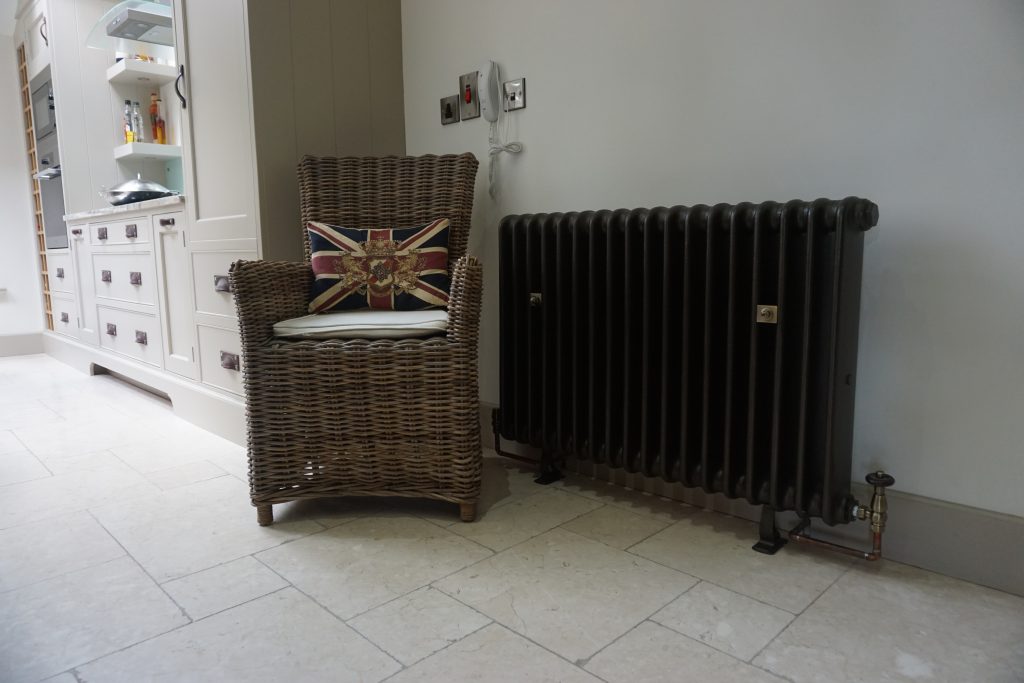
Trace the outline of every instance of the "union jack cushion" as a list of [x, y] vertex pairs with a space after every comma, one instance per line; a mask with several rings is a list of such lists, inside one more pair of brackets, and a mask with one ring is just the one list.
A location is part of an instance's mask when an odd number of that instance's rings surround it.
[[365, 308], [399, 310], [417, 310], [448, 306], [450, 280], [447, 272], [449, 219], [439, 219], [423, 226], [401, 229], [392, 228], [363, 230], [334, 226], [319, 222], [307, 222], [311, 251], [311, 263], [315, 276], [309, 309], [311, 313]]

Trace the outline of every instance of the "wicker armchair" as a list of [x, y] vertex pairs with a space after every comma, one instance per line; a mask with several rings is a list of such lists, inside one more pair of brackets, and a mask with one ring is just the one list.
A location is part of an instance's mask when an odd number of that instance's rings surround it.
[[[298, 166], [306, 262], [238, 261], [230, 270], [240, 326], [247, 415], [250, 492], [260, 525], [273, 523], [272, 504], [302, 499], [348, 495], [425, 497], [458, 503], [463, 521], [474, 520], [482, 470], [478, 400], [477, 347], [483, 271], [478, 260], [465, 254], [470, 227], [477, 160], [470, 154], [438, 156], [369, 158], [304, 158]], [[440, 217], [450, 218], [449, 268], [452, 279], [446, 336], [397, 340], [285, 340], [273, 338], [273, 323], [306, 314], [312, 280], [309, 242], [304, 225], [312, 220], [355, 228], [416, 226]]]

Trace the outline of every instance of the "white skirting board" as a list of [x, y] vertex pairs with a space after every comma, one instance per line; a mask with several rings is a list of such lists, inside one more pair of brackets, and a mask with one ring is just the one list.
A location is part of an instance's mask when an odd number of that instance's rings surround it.
[[241, 445], [245, 445], [245, 419], [244, 404], [241, 398], [211, 389], [205, 386], [157, 368], [151, 368], [99, 348], [85, 345], [75, 340], [45, 331], [42, 336], [42, 345], [45, 353], [87, 374], [95, 374], [98, 366], [165, 395], [170, 399], [176, 415], [210, 432]]
[[[883, 557], [1015, 594], [1024, 596], [1024, 518], [974, 508], [889, 489], [887, 493], [888, 521], [883, 540]], [[699, 489], [688, 489], [681, 486], [587, 462], [570, 462], [566, 469], [596, 479], [754, 521], [759, 521], [761, 509], [742, 500], [729, 499], [720, 494], [708, 494]], [[812, 536], [870, 550], [869, 529], [866, 521], [831, 527], [815, 519], [809, 532]], [[485, 448], [493, 447], [493, 431], [491, 425], [492, 405], [481, 405], [481, 436]], [[539, 460], [539, 451], [518, 443], [502, 440], [502, 451]], [[853, 483], [853, 494], [864, 504], [869, 503], [873, 491], [866, 484]], [[780, 530], [792, 528], [798, 522], [795, 513], [779, 513], [778, 520]], [[854, 473], [854, 479], [860, 479], [864, 473]], [[751, 544], [758, 540], [752, 535]]]
[[0, 357], [37, 354], [43, 352], [43, 334], [40, 332], [34, 333], [6, 335], [0, 335]]

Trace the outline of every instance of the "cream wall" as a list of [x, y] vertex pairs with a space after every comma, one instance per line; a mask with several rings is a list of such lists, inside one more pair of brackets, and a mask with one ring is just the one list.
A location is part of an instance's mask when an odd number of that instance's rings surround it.
[[[481, 355], [482, 400], [497, 403], [497, 222], [507, 213], [862, 195], [880, 205], [881, 224], [869, 233], [866, 248], [854, 475], [880, 465], [893, 473], [901, 490], [1024, 517], [1024, 221], [1020, 207], [1024, 173], [1024, 4], [1016, 0], [867, 0], [853, 3], [840, 0], [685, 0], [516, 0], [402, 0], [406, 145], [410, 154], [472, 151], [482, 160], [472, 248], [486, 263], [486, 290]], [[486, 124], [480, 119], [441, 128], [437, 99], [457, 91], [457, 77], [488, 57], [499, 62], [508, 77], [527, 76], [527, 109], [513, 115], [513, 134], [527, 146], [520, 158], [501, 160], [501, 196], [494, 202], [486, 195]]]
[[7, 292], [0, 292], [0, 355], [6, 354], [4, 336], [40, 333], [44, 324], [39, 265], [35, 242], [28, 164], [13, 38], [9, 35], [0, 35], [0, 288], [6, 288]]

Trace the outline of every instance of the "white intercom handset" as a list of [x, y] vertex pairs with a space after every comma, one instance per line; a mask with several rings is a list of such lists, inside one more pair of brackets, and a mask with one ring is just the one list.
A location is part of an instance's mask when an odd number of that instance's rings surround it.
[[[492, 61], [486, 61], [478, 70], [478, 96], [481, 114], [490, 123], [489, 142], [489, 193], [493, 198], [496, 193], [495, 179], [497, 157], [503, 152], [518, 154], [524, 150], [521, 142], [504, 142], [508, 135], [508, 117], [500, 92], [500, 75], [498, 65]], [[504, 122], [498, 121], [504, 111]]]
[[497, 122], [502, 104], [499, 93], [499, 77], [497, 65], [492, 61], [486, 61], [478, 70], [478, 92], [481, 114], [485, 120], [493, 123]]

